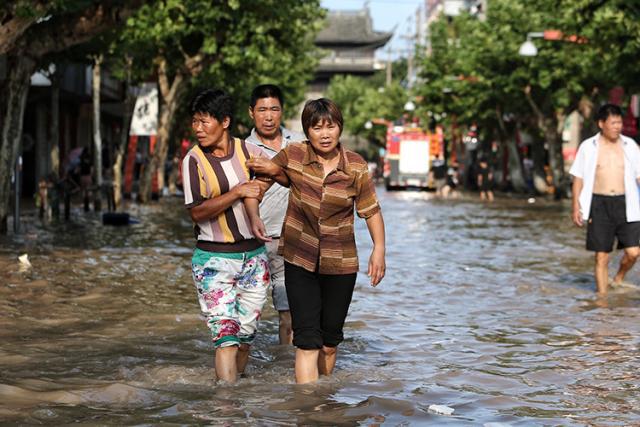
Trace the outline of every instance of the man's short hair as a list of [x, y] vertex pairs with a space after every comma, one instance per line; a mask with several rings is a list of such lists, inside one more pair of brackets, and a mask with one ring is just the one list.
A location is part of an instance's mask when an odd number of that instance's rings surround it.
[[319, 99], [307, 101], [304, 107], [301, 118], [304, 133], [309, 138], [308, 129], [325, 120], [337, 125], [338, 125], [341, 134], [343, 130], [343, 117], [339, 108], [332, 100], [325, 98], [321, 98]]
[[253, 109], [259, 99], [268, 98], [278, 98], [281, 107], [284, 107], [284, 101], [281, 89], [277, 85], [271, 84], [262, 84], [254, 88], [251, 94], [250, 103], [250, 107]]
[[207, 114], [214, 118], [219, 122], [222, 122], [227, 116], [233, 124], [233, 98], [221, 89], [207, 89], [198, 93], [192, 100], [190, 106], [190, 112], [193, 117], [196, 113]]
[[622, 109], [617, 105], [608, 103], [601, 106], [598, 111], [596, 115], [596, 121], [605, 121], [611, 116], [615, 116], [619, 117], [623, 116]]

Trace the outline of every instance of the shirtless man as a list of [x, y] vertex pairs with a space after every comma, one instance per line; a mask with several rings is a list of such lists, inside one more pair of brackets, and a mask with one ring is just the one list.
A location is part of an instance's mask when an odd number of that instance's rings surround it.
[[609, 283], [608, 271], [609, 253], [613, 250], [614, 240], [618, 239], [618, 248], [625, 249], [618, 271], [611, 282], [612, 287], [621, 285], [626, 274], [634, 264], [640, 253], [640, 204], [637, 184], [640, 177], [640, 150], [634, 140], [621, 135], [622, 125], [622, 111], [617, 105], [605, 104], [599, 110], [596, 117], [600, 133], [582, 142], [570, 171], [573, 176], [573, 205], [572, 220], [580, 228], [587, 220], [587, 233], [586, 244], [587, 250], [595, 252], [595, 276], [598, 294], [606, 295]]

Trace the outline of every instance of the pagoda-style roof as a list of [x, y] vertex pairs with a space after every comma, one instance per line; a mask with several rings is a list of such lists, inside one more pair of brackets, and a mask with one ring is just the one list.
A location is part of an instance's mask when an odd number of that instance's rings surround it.
[[381, 32], [373, 30], [371, 17], [368, 9], [348, 11], [341, 10], [339, 11], [329, 11], [326, 18], [326, 25], [316, 37], [315, 42], [319, 47], [335, 45], [368, 46], [372, 48], [382, 47], [389, 41], [393, 34], [392, 32]]

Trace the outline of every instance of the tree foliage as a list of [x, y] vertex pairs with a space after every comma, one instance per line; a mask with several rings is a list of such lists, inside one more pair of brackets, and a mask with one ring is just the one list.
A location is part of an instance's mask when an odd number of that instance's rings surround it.
[[324, 16], [318, 1], [288, 0], [225, 0], [213, 2], [202, 0], [166, 0], [149, 4], [141, 8], [138, 14], [130, 19], [120, 39], [121, 43], [119, 49], [134, 58], [134, 74], [140, 78], [155, 76], [158, 81], [162, 100], [157, 145], [150, 167], [146, 169], [141, 188], [141, 199], [146, 202], [150, 195], [150, 174], [163, 164], [174, 132], [176, 120], [184, 110], [188, 97], [196, 88], [209, 87], [223, 88], [235, 98], [241, 122], [248, 122], [244, 107], [248, 106], [249, 94], [254, 85], [267, 82], [279, 84], [287, 95], [288, 102], [293, 103], [301, 99], [306, 82], [315, 68], [316, 58], [313, 42]]
[[[585, 97], [596, 103], [605, 98], [609, 90], [617, 85], [635, 91], [640, 83], [634, 75], [640, 60], [640, 25], [638, 7], [631, 2], [616, 0], [604, 2], [595, 0], [543, 0], [532, 2], [521, 0], [489, 0], [486, 21], [481, 21], [468, 14], [448, 19], [443, 17], [430, 26], [430, 50], [421, 58], [422, 80], [416, 91], [425, 99], [421, 109], [452, 113], [447, 120], [454, 118], [463, 123], [480, 122], [488, 133], [498, 134], [505, 131], [505, 119], [531, 130], [540, 142], [548, 143], [556, 185], [563, 179], [561, 150], [560, 125], [566, 115], [577, 108]], [[539, 50], [536, 57], [520, 57], [517, 51], [529, 32], [539, 32], [552, 29], [562, 31], [562, 40], [532, 39]], [[574, 43], [578, 38], [585, 42]]]
[[0, 6], [0, 54], [5, 55], [8, 72], [6, 78], [0, 82], [0, 91], [3, 95], [0, 100], [0, 232], [6, 232], [10, 193], [10, 175], [16, 161], [22, 136], [23, 120], [29, 86], [30, 77], [36, 69], [48, 60], [48, 56], [89, 41], [98, 34], [117, 27], [141, 4], [142, 0], [113, 1], [67, 0], [46, 1], [42, 0], [19, 0], [15, 2], [3, 2]]
[[399, 119], [404, 112], [403, 108], [408, 99], [406, 90], [398, 81], [394, 81], [386, 87], [383, 80], [378, 76], [367, 78], [352, 76], [336, 76], [331, 81], [326, 95], [340, 106], [345, 122], [345, 129], [350, 135], [361, 136], [380, 146], [384, 146], [386, 131], [385, 127], [374, 126], [367, 130], [365, 124], [375, 119], [381, 119], [392, 121]]
[[[122, 44], [118, 48], [134, 56], [134, 73], [139, 78], [148, 78], [157, 74], [158, 59], [162, 57], [166, 62], [166, 75], [171, 79], [181, 72], [189, 74], [188, 90], [203, 87], [220, 87], [231, 93], [236, 99], [240, 111], [244, 112], [253, 85], [268, 82], [279, 84], [287, 95], [288, 104], [293, 104], [302, 100], [304, 88], [317, 63], [317, 54], [313, 42], [316, 33], [320, 28], [324, 15], [318, 1], [286, 0], [230, 0], [213, 2], [201, 0], [168, 0], [161, 2], [155, 2], [143, 7], [136, 16], [130, 19], [121, 37]], [[247, 116], [242, 114], [241, 122], [248, 123]]]

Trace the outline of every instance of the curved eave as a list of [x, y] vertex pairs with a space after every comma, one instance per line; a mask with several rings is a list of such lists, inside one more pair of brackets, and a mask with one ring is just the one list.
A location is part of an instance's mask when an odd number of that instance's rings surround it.
[[348, 40], [336, 38], [315, 39], [315, 44], [320, 47], [341, 45], [369, 47], [378, 48], [386, 45], [393, 35], [390, 31], [389, 33], [377, 33], [367, 38]]

